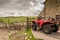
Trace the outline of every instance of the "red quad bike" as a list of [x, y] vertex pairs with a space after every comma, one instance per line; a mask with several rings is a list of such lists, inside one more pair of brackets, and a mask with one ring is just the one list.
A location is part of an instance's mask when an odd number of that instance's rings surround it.
[[35, 32], [37, 29], [37, 28], [42, 29], [42, 31], [46, 34], [51, 34], [53, 32], [57, 32], [59, 29], [58, 25], [53, 21], [55, 20], [49, 19], [42, 19], [38, 20], [33, 20], [32, 22], [33, 26], [32, 24], [32, 28]]

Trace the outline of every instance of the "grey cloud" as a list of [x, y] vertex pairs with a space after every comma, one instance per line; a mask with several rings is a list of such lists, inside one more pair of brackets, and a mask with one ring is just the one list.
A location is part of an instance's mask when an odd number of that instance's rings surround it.
[[[0, 0], [0, 12], [4, 12], [2, 13], [0, 13], [1, 15], [4, 14], [3, 16], [8, 15], [6, 16], [15, 15], [19, 16], [17, 15], [23, 16], [30, 15], [28, 14], [33, 15], [37, 15], [39, 11], [42, 11], [40, 10], [31, 9], [29, 8], [34, 8], [40, 1], [40, 3], [44, 1], [45, 0]], [[34, 4], [35, 5], [31, 5], [30, 2], [33, 2]], [[42, 4], [40, 9], [43, 9], [43, 5], [42, 7], [43, 4]]]

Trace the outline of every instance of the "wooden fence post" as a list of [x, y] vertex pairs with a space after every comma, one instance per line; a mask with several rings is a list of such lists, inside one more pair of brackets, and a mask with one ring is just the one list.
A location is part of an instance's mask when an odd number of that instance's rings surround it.
[[27, 24], [26, 22], [27, 26], [27, 31], [29, 28], [29, 18], [27, 16]]

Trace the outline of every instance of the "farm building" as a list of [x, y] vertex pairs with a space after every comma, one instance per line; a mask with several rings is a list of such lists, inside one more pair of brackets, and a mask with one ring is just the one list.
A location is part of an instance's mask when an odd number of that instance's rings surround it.
[[44, 4], [45, 4], [44, 10], [37, 16], [40, 17], [40, 16], [42, 17], [46, 16], [44, 17], [54, 17], [52, 18], [59, 17], [60, 19], [60, 0], [46, 0]]

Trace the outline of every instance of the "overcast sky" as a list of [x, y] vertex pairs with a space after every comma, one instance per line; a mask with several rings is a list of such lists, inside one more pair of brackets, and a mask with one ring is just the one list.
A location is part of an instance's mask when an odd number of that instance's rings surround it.
[[43, 7], [44, 9], [44, 4], [42, 3], [46, 0], [0, 0], [0, 17], [11, 16], [37, 16], [38, 15], [41, 10], [42, 12]]

